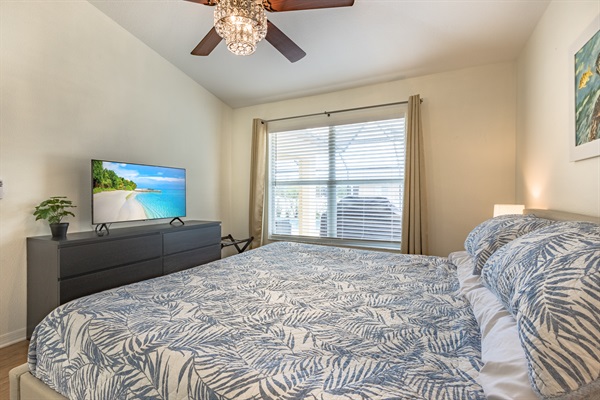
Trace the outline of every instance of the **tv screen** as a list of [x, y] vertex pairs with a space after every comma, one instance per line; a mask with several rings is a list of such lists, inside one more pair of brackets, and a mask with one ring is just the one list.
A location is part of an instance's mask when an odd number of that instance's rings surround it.
[[96, 224], [182, 217], [186, 216], [186, 169], [178, 168], [99, 160], [92, 160], [92, 223]]

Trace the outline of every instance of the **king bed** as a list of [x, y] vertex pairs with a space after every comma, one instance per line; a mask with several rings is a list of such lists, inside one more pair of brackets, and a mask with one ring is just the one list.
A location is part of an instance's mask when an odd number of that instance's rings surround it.
[[598, 398], [600, 392], [600, 231], [599, 218], [529, 209], [526, 215], [500, 216], [481, 223], [466, 238], [464, 251], [452, 253], [449, 257], [417, 256], [284, 242], [275, 243], [203, 266], [80, 298], [56, 308], [36, 328], [30, 342], [28, 363], [11, 371], [11, 399], [123, 399], [127, 398], [178, 399], [361, 399], [370, 398], [473, 399]]

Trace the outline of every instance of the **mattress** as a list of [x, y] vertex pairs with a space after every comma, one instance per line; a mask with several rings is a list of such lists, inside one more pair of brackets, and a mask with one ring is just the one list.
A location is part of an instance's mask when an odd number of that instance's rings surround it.
[[348, 399], [361, 398], [484, 399], [484, 393], [477, 380], [481, 366], [480, 331], [470, 306], [461, 294], [455, 266], [445, 257], [415, 256], [293, 243], [275, 243], [196, 268], [80, 298], [57, 308], [37, 326], [31, 339], [28, 363], [32, 374], [53, 389], [71, 399], [124, 399], [128, 398], [199, 399], [272, 399], [277, 398]]

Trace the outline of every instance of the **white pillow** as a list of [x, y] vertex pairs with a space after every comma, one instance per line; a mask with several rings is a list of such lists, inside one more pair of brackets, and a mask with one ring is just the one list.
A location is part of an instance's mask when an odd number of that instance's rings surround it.
[[[448, 258], [451, 263], [457, 267], [457, 274], [460, 286], [460, 290], [463, 295], [475, 287], [481, 286], [480, 275], [472, 275], [472, 268], [475, 263], [475, 258], [466, 251], [457, 251], [449, 254]], [[471, 267], [471, 271], [469, 271], [469, 267]]]
[[503, 306], [494, 295], [483, 285], [479, 276], [472, 274], [475, 262], [473, 257], [464, 251], [449, 254], [449, 259], [457, 268], [458, 278], [461, 292], [470, 303], [481, 332], [481, 351], [483, 364], [478, 379], [488, 399], [501, 400], [508, 400], [517, 399], [521, 400], [538, 399], [530, 384], [526, 357], [519, 338], [515, 319]]

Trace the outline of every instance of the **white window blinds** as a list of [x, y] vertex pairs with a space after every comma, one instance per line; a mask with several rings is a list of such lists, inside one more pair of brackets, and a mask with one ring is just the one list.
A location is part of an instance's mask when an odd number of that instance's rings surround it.
[[269, 239], [297, 239], [314, 242], [324, 241], [332, 243], [359, 242], [363, 245], [398, 248], [401, 236], [402, 194], [404, 172], [405, 138], [404, 117], [384, 120], [269, 133], [269, 178], [268, 205]]

